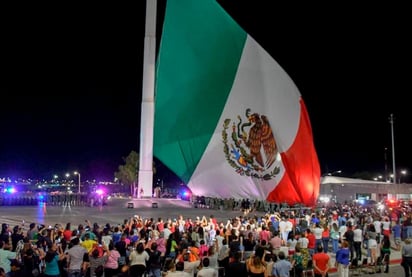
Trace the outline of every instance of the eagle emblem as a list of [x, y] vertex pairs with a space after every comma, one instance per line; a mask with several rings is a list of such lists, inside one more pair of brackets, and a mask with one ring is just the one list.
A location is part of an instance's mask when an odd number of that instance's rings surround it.
[[[265, 180], [269, 180], [280, 172], [280, 168], [272, 165], [274, 165], [278, 152], [276, 142], [267, 116], [256, 113], [251, 113], [251, 109], [246, 109], [245, 114], [246, 118], [245, 122], [239, 114], [237, 117], [237, 122], [230, 119], [224, 119], [222, 135], [225, 156], [229, 164], [242, 176], [249, 176]], [[231, 125], [230, 143], [228, 132]]]

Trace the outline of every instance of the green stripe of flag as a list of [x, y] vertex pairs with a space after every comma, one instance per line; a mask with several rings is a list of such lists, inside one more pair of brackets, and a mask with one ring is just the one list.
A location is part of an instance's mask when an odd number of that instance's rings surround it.
[[165, 164], [186, 182], [189, 180], [210, 140], [232, 87], [247, 35], [239, 26], [223, 9], [215, 0], [203, 0], [199, 1], [187, 0], [168, 0], [167, 5], [157, 66], [156, 79], [154, 138], [154, 155]]

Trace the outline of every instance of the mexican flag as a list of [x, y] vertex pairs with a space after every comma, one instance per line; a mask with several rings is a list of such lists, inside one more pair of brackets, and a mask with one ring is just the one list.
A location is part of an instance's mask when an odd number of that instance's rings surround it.
[[215, 0], [168, 0], [156, 71], [154, 135], [154, 155], [178, 176], [196, 195], [223, 198], [266, 200], [272, 202], [314, 206], [317, 200], [320, 183], [320, 170], [307, 110], [298, 89], [289, 76], [271, 56], [229, 16]]

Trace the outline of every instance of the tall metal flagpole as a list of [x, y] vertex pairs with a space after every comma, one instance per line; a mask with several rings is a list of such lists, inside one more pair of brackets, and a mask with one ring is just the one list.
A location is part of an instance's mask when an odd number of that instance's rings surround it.
[[394, 129], [393, 125], [394, 123], [394, 119], [393, 114], [391, 114], [389, 120], [391, 125], [391, 129], [392, 147], [392, 156], [393, 174], [393, 183], [397, 183], [396, 169], [395, 160], [395, 153], [394, 136]]
[[155, 75], [155, 64], [156, 42], [156, 12], [157, 0], [146, 0], [146, 13], [144, 47], [143, 81], [142, 92], [142, 102], [140, 132], [140, 145], [139, 162], [138, 185], [138, 189], [137, 193], [139, 197], [152, 197], [153, 183], [153, 138], [154, 116], [154, 97]]

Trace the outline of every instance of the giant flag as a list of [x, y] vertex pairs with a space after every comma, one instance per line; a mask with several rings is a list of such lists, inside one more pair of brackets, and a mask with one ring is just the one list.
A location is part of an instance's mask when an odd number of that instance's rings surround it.
[[154, 135], [154, 155], [186, 183], [195, 195], [225, 198], [266, 200], [272, 202], [313, 206], [317, 201], [320, 183], [320, 169], [314, 144], [309, 116], [298, 89], [289, 76], [269, 54], [231, 18], [215, 0], [168, 0], [166, 10], [156, 70]]

